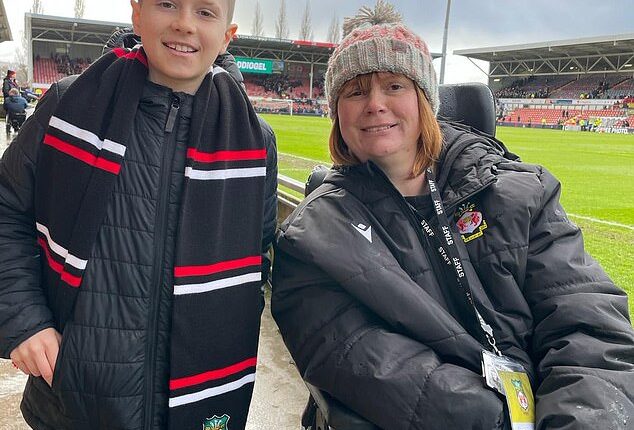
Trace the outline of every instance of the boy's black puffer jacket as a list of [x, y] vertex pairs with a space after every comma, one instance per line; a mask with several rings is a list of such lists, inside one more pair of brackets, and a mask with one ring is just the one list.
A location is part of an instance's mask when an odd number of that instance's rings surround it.
[[[71, 320], [65, 326], [51, 390], [41, 378], [29, 377], [22, 404], [22, 411], [28, 423], [37, 430], [134, 429], [166, 429], [169, 365], [169, 342], [173, 278], [172, 272], [175, 240], [193, 97], [148, 82], [135, 115], [135, 125], [122, 170], [93, 250]], [[15, 347], [35, 333], [54, 324], [40, 284], [41, 256], [36, 241], [33, 213], [33, 187], [38, 151], [49, 120], [60, 98], [57, 84], [51, 87], [0, 162], [0, 355], [6, 359]], [[261, 121], [268, 156], [266, 185], [263, 250], [267, 249], [274, 235], [276, 219], [276, 151], [274, 134], [265, 122]], [[168, 113], [174, 97], [180, 98], [179, 116], [172, 134], [164, 132]], [[151, 285], [152, 274], [155, 269], [163, 273], [161, 285]]]
[[[424, 246], [418, 221], [408, 214], [408, 204], [375, 165], [368, 164], [331, 172], [282, 225], [278, 235], [273, 276], [272, 313], [304, 379], [327, 392], [381, 428], [395, 430], [499, 429], [506, 425], [501, 398], [483, 385], [480, 363], [481, 345], [473, 335], [476, 323], [455, 309], [463, 294], [438, 271]], [[477, 308], [492, 328], [501, 352], [523, 363], [533, 381], [537, 402], [537, 429], [584, 430], [609, 429], [634, 429], [634, 331], [628, 319], [627, 295], [612, 283], [597, 263], [584, 252], [581, 231], [569, 221], [559, 203], [560, 184], [542, 167], [522, 163], [507, 155], [500, 143], [445, 125], [441, 126], [446, 144], [438, 169], [438, 181], [466, 275], [470, 278]], [[456, 210], [481, 212], [480, 235], [465, 234], [465, 242], [456, 229]], [[438, 221], [433, 217], [429, 222], [438, 233]]]

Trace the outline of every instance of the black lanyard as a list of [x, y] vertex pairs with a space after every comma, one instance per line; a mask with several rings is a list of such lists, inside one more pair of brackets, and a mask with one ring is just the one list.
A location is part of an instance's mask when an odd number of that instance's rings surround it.
[[485, 338], [496, 354], [501, 355], [497, 347], [491, 326], [487, 324], [475, 306], [471, 287], [462, 264], [455, 239], [451, 231], [449, 221], [447, 217], [440, 193], [437, 186], [435, 176], [431, 168], [426, 169], [426, 176], [434, 209], [439, 221], [439, 230], [438, 241], [435, 240], [436, 234], [427, 221], [421, 217], [421, 224], [423, 232], [430, 238], [430, 242], [436, 242], [440, 245], [436, 249], [442, 262], [453, 268], [452, 272], [455, 285], [466, 297], [467, 301], [472, 308], [475, 316], [483, 333]]

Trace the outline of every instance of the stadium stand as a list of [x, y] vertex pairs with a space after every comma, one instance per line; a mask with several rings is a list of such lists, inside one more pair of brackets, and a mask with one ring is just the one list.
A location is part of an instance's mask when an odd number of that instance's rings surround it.
[[526, 124], [537, 125], [541, 124], [542, 119], [545, 119], [547, 125], [554, 125], [564, 123], [574, 117], [578, 120], [583, 119], [587, 121], [598, 118], [607, 118], [625, 119], [627, 116], [626, 111], [622, 109], [604, 109], [594, 110], [567, 108], [561, 109], [519, 108], [511, 112], [505, 119], [508, 122], [518, 122], [522, 124]]
[[33, 81], [44, 84], [51, 84], [64, 77], [69, 75], [82, 73], [91, 63], [90, 57], [85, 59], [80, 58], [70, 59], [67, 55], [52, 54], [49, 58], [36, 57], [33, 63]]
[[577, 78], [569, 75], [557, 76], [532, 76], [514, 80], [508, 85], [496, 91], [494, 95], [498, 98], [551, 98], [574, 99], [617, 98], [622, 98], [630, 93], [634, 93], [634, 81], [629, 74], [593, 74], [591, 75], [582, 75]]
[[551, 92], [573, 81], [574, 78], [570, 76], [531, 76], [531, 77], [514, 80], [510, 85], [495, 92], [495, 96], [499, 98], [548, 98]]
[[611, 88], [606, 91], [606, 97], [613, 99], [619, 99], [634, 96], [634, 77], [629, 79], [625, 80], [618, 83]]
[[611, 87], [624, 81], [628, 80], [629, 76], [621, 74], [614, 74], [610, 75], [587, 75], [579, 77], [578, 79], [567, 84], [552, 93], [552, 98], [559, 98], [584, 99], [605, 98], [606, 92]]

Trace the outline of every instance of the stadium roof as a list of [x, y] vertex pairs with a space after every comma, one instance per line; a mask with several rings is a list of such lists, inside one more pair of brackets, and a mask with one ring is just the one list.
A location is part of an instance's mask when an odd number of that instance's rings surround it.
[[[273, 38], [244, 35], [237, 35], [229, 46], [229, 50], [233, 55], [254, 58], [261, 58], [326, 65], [331, 54], [337, 46], [337, 44], [325, 42], [316, 42], [300, 40], [279, 39]], [[440, 54], [432, 53], [432, 58], [440, 58]]]
[[11, 41], [12, 37], [11, 31], [3, 0], [0, 0], [0, 42]]
[[270, 38], [244, 35], [237, 35], [230, 44], [228, 49], [234, 56], [243, 56], [251, 58], [262, 58], [286, 61], [292, 61], [305, 63], [326, 64], [332, 52], [337, 45], [332, 43]]
[[489, 77], [592, 73], [634, 72], [634, 33], [629, 34], [534, 43], [473, 49], [454, 50], [452, 54], [465, 56], [471, 59], [483, 60], [490, 63]]
[[115, 29], [123, 27], [128, 27], [132, 24], [100, 21], [26, 13], [25, 16], [27, 23], [30, 21], [30, 30], [32, 41], [62, 42], [89, 45], [103, 46]]

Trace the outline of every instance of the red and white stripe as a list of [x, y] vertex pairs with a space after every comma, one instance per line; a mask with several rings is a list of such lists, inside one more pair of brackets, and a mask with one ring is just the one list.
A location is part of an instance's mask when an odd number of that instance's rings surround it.
[[54, 253], [67, 264], [76, 268], [80, 270], [85, 270], [87, 264], [87, 260], [82, 259], [71, 254], [67, 249], [63, 247], [53, 240], [50, 234], [49, 230], [45, 225], [36, 222], [36, 229], [45, 236], [48, 247], [48, 249]]
[[261, 266], [262, 256], [252, 256], [243, 258], [216, 263], [208, 265], [192, 266], [180, 266], [174, 268], [174, 276], [176, 279], [186, 277], [206, 276], [228, 271], [253, 267], [254, 269], [248, 273], [243, 274], [200, 283], [192, 283], [174, 286], [174, 295], [179, 295], [198, 294], [240, 285], [253, 282], [258, 282], [262, 280]]
[[176, 285], [174, 288], [174, 295], [179, 295], [198, 294], [226, 288], [240, 285], [252, 282], [258, 282], [262, 280], [262, 275], [260, 271], [251, 273], [204, 283], [181, 285]]
[[212, 370], [195, 375], [170, 380], [170, 390], [176, 390], [206, 383], [207, 382], [229, 377], [244, 371], [253, 367], [253, 372], [247, 374], [237, 380], [218, 386], [209, 388], [180, 396], [170, 397], [169, 402], [169, 407], [172, 408], [196, 402], [240, 389], [250, 382], [255, 382], [255, 369], [258, 360], [257, 357], [252, 357], [238, 363], [219, 369]]
[[175, 397], [169, 398], [169, 407], [171, 408], [197, 402], [206, 399], [228, 393], [229, 392], [237, 390], [250, 383], [255, 382], [255, 373], [251, 373], [235, 381], [219, 386], [203, 390], [198, 392]]
[[197, 385], [211, 381], [221, 379], [238, 373], [252, 367], [255, 368], [257, 364], [257, 357], [252, 357], [241, 362], [219, 369], [212, 370], [195, 375], [170, 380], [169, 385], [170, 390], [175, 390]]
[[[121, 166], [120, 162], [113, 161], [94, 154], [51, 134], [46, 133], [44, 137], [44, 144], [51, 146], [61, 152], [85, 163], [89, 165], [117, 175], [121, 171]], [[90, 131], [82, 129], [59, 118], [53, 116], [49, 122], [50, 127], [54, 128], [83, 141], [95, 147], [100, 150], [104, 150], [120, 157], [124, 156], [126, 147], [110, 140], [101, 140]]]
[[194, 148], [189, 148], [187, 151], [187, 158], [202, 163], [210, 163], [232, 161], [262, 160], [266, 160], [266, 149], [246, 150], [225, 150], [208, 153], [200, 151]]
[[200, 170], [190, 167], [186, 167], [185, 172], [185, 176], [194, 180], [223, 180], [241, 178], [261, 177], [266, 176], [266, 167], [246, 168], [240, 168], [217, 170]]
[[99, 150], [104, 150], [118, 155], [124, 157], [126, 150], [125, 146], [107, 139], [102, 140], [96, 135], [88, 130], [82, 129], [53, 115], [49, 122], [49, 126], [53, 127], [65, 133], [87, 142]]
[[116, 48], [111, 51], [120, 58], [124, 58], [133, 60], [137, 60], [147, 67], [147, 59], [144, 54], [144, 52], [140, 49], [134, 51], [130, 51], [124, 48]]
[[253, 367], [253, 371], [237, 380], [218, 386], [179, 396], [171, 397], [169, 401], [169, 408], [192, 403], [240, 389], [245, 385], [255, 381], [255, 368], [257, 364], [257, 357], [252, 357], [241, 362], [228, 366], [224, 368], [211, 370], [200, 374], [170, 380], [169, 386], [171, 390], [175, 390], [190, 387], [208, 382], [225, 378], [235, 375]]

